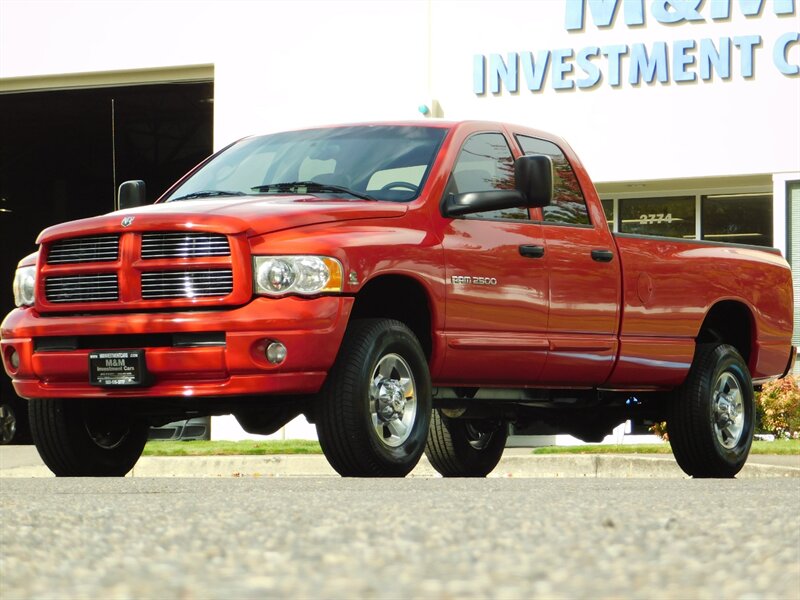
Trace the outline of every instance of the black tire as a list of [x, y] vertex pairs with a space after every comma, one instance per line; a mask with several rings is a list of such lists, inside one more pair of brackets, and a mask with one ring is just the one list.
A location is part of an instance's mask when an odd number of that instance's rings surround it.
[[755, 407], [752, 380], [745, 362], [735, 348], [726, 344], [708, 344], [698, 346], [692, 366], [685, 382], [678, 390], [673, 400], [668, 421], [668, 433], [674, 455], [680, 467], [686, 474], [698, 478], [730, 478], [735, 476], [745, 464], [752, 444], [755, 422]]
[[485, 477], [497, 466], [503, 454], [508, 434], [507, 423], [500, 421], [482, 421], [449, 418], [436, 409], [433, 413], [425, 453], [433, 467], [444, 477]]
[[316, 427], [321, 447], [331, 466], [342, 476], [403, 477], [415, 467], [423, 452], [430, 422], [431, 404], [431, 387], [429, 370], [424, 352], [414, 334], [401, 322], [389, 319], [366, 319], [350, 322], [336, 360], [317, 399]]
[[143, 419], [134, 417], [121, 405], [115, 404], [114, 400], [88, 401], [73, 399], [36, 399], [30, 401], [30, 424], [34, 442], [43, 461], [56, 476], [77, 477], [81, 476], [102, 477], [123, 476], [131, 470], [140, 457], [148, 436], [148, 423]]

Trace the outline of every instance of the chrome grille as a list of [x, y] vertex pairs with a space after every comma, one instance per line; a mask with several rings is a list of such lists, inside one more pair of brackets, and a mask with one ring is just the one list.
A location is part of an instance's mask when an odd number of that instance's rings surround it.
[[169, 258], [186, 258], [224, 256], [230, 256], [230, 249], [228, 240], [225, 235], [201, 232], [151, 232], [142, 234], [142, 259]]
[[48, 254], [47, 263], [54, 264], [100, 262], [117, 261], [119, 253], [119, 235], [104, 235], [100, 236], [91, 236], [67, 239], [54, 242], [50, 247]]
[[142, 299], [190, 298], [214, 296], [225, 296], [231, 293], [233, 289], [233, 282], [232, 269], [208, 269], [204, 270], [151, 272], [142, 273]]
[[116, 301], [119, 297], [117, 274], [111, 273], [106, 274], [96, 274], [49, 277], [45, 279], [45, 293], [48, 302], [56, 303], [97, 302]]

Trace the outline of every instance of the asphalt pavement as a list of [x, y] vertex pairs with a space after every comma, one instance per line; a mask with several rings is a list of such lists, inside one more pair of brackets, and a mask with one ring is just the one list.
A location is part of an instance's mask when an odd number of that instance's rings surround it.
[[0, 599], [160, 598], [189, 600], [211, 598], [421, 598], [425, 599], [522, 598], [787, 599], [800, 599], [800, 522], [797, 518], [800, 478], [717, 480], [661, 479], [571, 479], [496, 478], [475, 480], [422, 478], [393, 479], [289, 478], [160, 478], [98, 479], [7, 478], [0, 481]]

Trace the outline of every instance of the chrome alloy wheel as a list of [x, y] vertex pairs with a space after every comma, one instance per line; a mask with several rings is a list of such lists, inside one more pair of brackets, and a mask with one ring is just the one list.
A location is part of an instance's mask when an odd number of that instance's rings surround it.
[[393, 448], [401, 446], [411, 434], [417, 413], [417, 400], [415, 383], [411, 369], [407, 362], [397, 354], [387, 354], [380, 359], [373, 372], [370, 380], [369, 395], [372, 424], [380, 442], [386, 446]]
[[84, 413], [84, 427], [87, 433], [96, 446], [104, 450], [113, 450], [119, 447], [126, 439], [130, 433], [130, 427], [126, 420], [118, 416], [103, 410], [95, 410]]
[[740, 441], [745, 424], [744, 404], [742, 391], [738, 379], [729, 372], [723, 372], [718, 378], [714, 387], [712, 402], [714, 432], [720, 444], [727, 449], [734, 449]]
[[482, 450], [486, 448], [491, 441], [494, 434], [494, 430], [486, 431], [480, 430], [471, 423], [467, 423], [465, 428], [466, 430], [466, 435], [469, 445], [476, 450]]

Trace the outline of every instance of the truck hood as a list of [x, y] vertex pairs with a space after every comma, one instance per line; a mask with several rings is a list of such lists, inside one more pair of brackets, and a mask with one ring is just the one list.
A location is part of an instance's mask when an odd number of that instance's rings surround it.
[[189, 200], [167, 203], [161, 203], [113, 212], [108, 214], [64, 223], [47, 228], [38, 237], [37, 244], [69, 237], [125, 231], [207, 231], [228, 234], [260, 235], [281, 230], [335, 221], [400, 217], [408, 211], [407, 204], [375, 201], [319, 199], [313, 196], [299, 195], [283, 196], [252, 196]]

